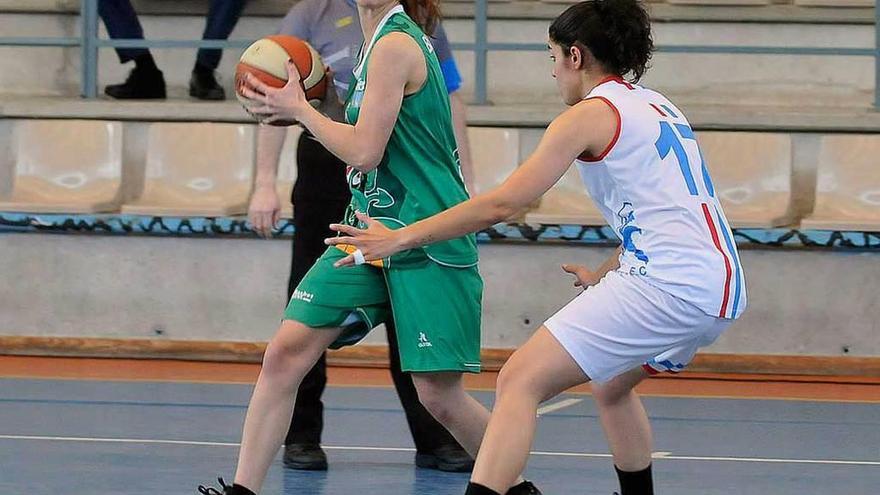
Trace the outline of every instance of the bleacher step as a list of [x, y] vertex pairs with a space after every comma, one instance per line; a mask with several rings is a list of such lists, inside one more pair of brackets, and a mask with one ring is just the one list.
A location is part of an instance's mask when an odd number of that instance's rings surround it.
[[[253, 121], [235, 101], [205, 102], [190, 100], [138, 101], [121, 101], [106, 99], [89, 100], [73, 97], [27, 97], [8, 95], [0, 97], [0, 118], [57, 118], [135, 121], [222, 122], [248, 123]], [[698, 129], [711, 130], [749, 130], [791, 132], [855, 132], [880, 133], [880, 113], [871, 108], [843, 107], [777, 107], [742, 105], [684, 104], [679, 105], [686, 111], [693, 126]], [[471, 126], [490, 126], [539, 128], [544, 127], [565, 108], [562, 104], [522, 104], [510, 105], [468, 106], [468, 121]]]

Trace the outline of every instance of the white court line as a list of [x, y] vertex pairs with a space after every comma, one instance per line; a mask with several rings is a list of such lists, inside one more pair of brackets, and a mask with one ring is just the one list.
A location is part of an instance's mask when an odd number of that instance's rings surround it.
[[584, 401], [584, 399], [569, 398], [553, 403], [540, 407], [537, 411], [537, 416], [541, 416], [545, 414], [563, 409], [579, 403]]
[[[874, 466], [880, 466], [880, 461], [856, 460], [835, 460], [811, 459], [728, 457], [671, 455], [667, 452], [657, 452], [652, 456], [656, 459], [669, 460], [768, 463], [801, 464]], [[45, 436], [10, 435], [0, 435], [0, 440], [52, 441], [69, 442], [114, 443], [153, 444], [232, 447], [238, 447], [240, 443], [149, 439], [105, 438]], [[322, 446], [328, 450], [370, 451], [393, 452], [415, 452], [415, 448], [355, 446]], [[531, 455], [557, 457], [596, 458], [611, 458], [610, 454], [565, 452], [531, 451]]]

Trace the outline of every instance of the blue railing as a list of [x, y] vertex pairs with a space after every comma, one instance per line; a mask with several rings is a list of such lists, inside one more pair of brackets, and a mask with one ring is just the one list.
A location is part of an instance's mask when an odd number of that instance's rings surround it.
[[[0, 46], [81, 47], [81, 96], [92, 99], [97, 96], [98, 53], [100, 48], [114, 47], [145, 48], [244, 48], [254, 40], [181, 40], [103, 39], [98, 36], [97, 0], [81, 0], [81, 35], [77, 37], [56, 38], [34, 37], [0, 37]], [[875, 8], [875, 48], [819, 47], [729, 46], [701, 45], [662, 45], [657, 47], [657, 53], [743, 54], [846, 56], [872, 57], [875, 61], [875, 92], [874, 103], [875, 109], [880, 109], [880, 8]], [[502, 43], [488, 42], [488, 0], [475, 0], [475, 37], [473, 43], [452, 43], [452, 49], [472, 51], [475, 56], [475, 85], [474, 104], [487, 104], [489, 100], [487, 75], [489, 51], [546, 51], [546, 44]]]

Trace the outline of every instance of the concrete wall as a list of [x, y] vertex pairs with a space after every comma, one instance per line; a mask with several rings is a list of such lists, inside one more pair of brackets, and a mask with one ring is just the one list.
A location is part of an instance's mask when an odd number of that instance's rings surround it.
[[[45, 336], [136, 337], [246, 341], [264, 341], [274, 333], [284, 306], [290, 250], [289, 240], [212, 239], [31, 234], [0, 234], [0, 334]], [[876, 281], [880, 279], [880, 254], [748, 249], [741, 252], [751, 299], [747, 314], [709, 350], [732, 353], [880, 356], [879, 290]], [[605, 248], [550, 245], [481, 244], [481, 271], [485, 279], [483, 344], [487, 347], [512, 348], [522, 343], [542, 321], [578, 293], [558, 266], [565, 261], [597, 266], [612, 250]], [[367, 342], [383, 343], [382, 332], [374, 332]]]
[[[873, 60], [866, 57], [785, 56], [771, 55], [703, 55], [657, 54], [645, 82], [687, 103], [712, 103], [736, 101], [743, 104], [868, 106], [872, 100], [873, 80]], [[691, 44], [853, 47], [873, 47], [874, 26], [848, 24], [710, 23], [657, 22], [654, 27], [657, 44]], [[0, 94], [78, 94], [79, 50], [70, 48], [8, 48], [0, 48]], [[550, 66], [546, 53], [491, 52], [489, 59], [490, 96], [498, 103], [528, 101], [557, 101], [555, 86], [549, 74]], [[77, 17], [63, 14], [0, 14], [0, 31], [6, 36], [77, 36]], [[205, 20], [198, 16], [145, 16], [142, 20], [148, 38], [199, 38]], [[491, 41], [544, 43], [548, 20], [491, 20], [489, 32]], [[155, 50], [155, 55], [170, 85], [173, 96], [183, 96], [194, 59], [194, 50], [187, 49]], [[232, 38], [252, 39], [276, 31], [277, 19], [263, 17], [245, 17], [239, 24]], [[120, 66], [111, 50], [102, 48], [99, 67], [101, 86], [123, 80], [129, 68]], [[473, 40], [473, 23], [469, 20], [452, 19], [446, 24], [452, 40], [464, 42]], [[465, 80], [464, 92], [471, 95], [473, 80], [473, 56], [466, 51], [456, 54]], [[231, 77], [239, 50], [228, 50], [220, 69], [225, 85], [231, 90]]]

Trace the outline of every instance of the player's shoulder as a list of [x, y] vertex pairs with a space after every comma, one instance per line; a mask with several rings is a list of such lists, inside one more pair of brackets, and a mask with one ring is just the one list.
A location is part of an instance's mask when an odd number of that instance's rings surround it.
[[422, 52], [421, 48], [416, 41], [411, 35], [401, 31], [392, 31], [382, 36], [376, 43], [372, 51], [372, 58], [378, 57], [385, 59], [398, 60], [398, 62], [405, 62], [418, 59], [420, 61]]
[[607, 96], [592, 94], [572, 106], [559, 116], [565, 118], [564, 122], [569, 122], [573, 125], [583, 125], [588, 122], [593, 123], [604, 120], [609, 120], [616, 121], [620, 119], [620, 114], [616, 104]]

